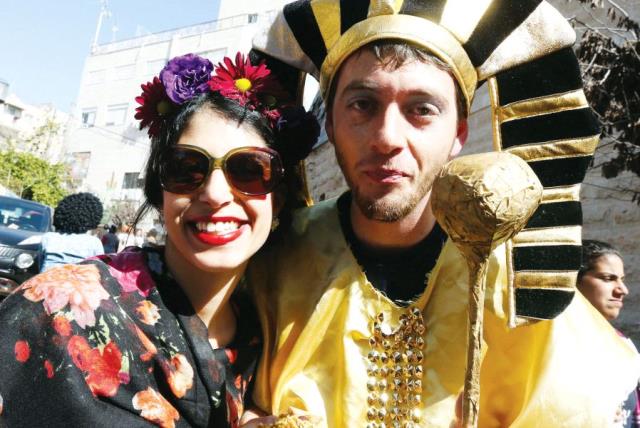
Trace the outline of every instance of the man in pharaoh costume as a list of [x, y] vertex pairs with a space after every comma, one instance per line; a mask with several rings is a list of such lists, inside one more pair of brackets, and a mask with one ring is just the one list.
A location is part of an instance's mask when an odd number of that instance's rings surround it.
[[[633, 389], [640, 372], [638, 360], [606, 321], [573, 289], [580, 262], [581, 226], [580, 185], [598, 140], [599, 128], [584, 96], [578, 63], [571, 48], [576, 36], [564, 17], [545, 1], [387, 0], [301, 0], [286, 5], [265, 32], [254, 40], [254, 59], [265, 58], [293, 88], [306, 72], [318, 78], [327, 113], [326, 130], [350, 189], [340, 197], [298, 211], [285, 238], [253, 265], [251, 274], [265, 334], [265, 348], [254, 392], [255, 403], [269, 414], [282, 415], [283, 425], [300, 411], [327, 427], [452, 426], [461, 415], [456, 403], [471, 406], [473, 415], [464, 424], [488, 427], [610, 427], [619, 406]], [[456, 156], [467, 138], [467, 117], [476, 88], [484, 82], [490, 92], [495, 152], [507, 152], [524, 160], [541, 184], [540, 197], [522, 231], [489, 251], [485, 278], [484, 324], [476, 341], [481, 369], [474, 377], [481, 390], [479, 402], [464, 402], [462, 394], [468, 377], [469, 292], [470, 262], [438, 224], [432, 210], [432, 184], [443, 165]], [[474, 235], [473, 217], [461, 222]], [[511, 186], [509, 174], [501, 179], [503, 191]], [[477, 160], [470, 165], [482, 172], [485, 163]]]

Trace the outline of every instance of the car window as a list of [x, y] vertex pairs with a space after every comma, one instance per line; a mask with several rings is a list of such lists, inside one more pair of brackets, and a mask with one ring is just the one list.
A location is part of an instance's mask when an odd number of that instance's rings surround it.
[[12, 229], [17, 229], [38, 232], [46, 232], [49, 224], [49, 213], [47, 207], [29, 203], [19, 199], [2, 198], [0, 201], [0, 226], [6, 227]]

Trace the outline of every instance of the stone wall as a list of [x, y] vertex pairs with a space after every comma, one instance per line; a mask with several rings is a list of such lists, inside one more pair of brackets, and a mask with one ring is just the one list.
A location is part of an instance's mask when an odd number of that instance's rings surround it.
[[[616, 189], [623, 188], [640, 188], [640, 179], [629, 174], [612, 179], [603, 179], [598, 165], [611, 154], [612, 146], [602, 143], [596, 153], [593, 165], [589, 170], [582, 187], [583, 214], [584, 218], [583, 234], [584, 238], [608, 241], [620, 250], [625, 258], [626, 282], [630, 292], [620, 318], [615, 322], [616, 326], [633, 339], [636, 344], [640, 346], [640, 206], [632, 201], [630, 194]], [[307, 162], [307, 172], [314, 200], [321, 200], [340, 195], [346, 188], [346, 184], [336, 163], [333, 147], [329, 142], [318, 146], [310, 156]], [[488, 151], [492, 149], [492, 135], [488, 94], [486, 88], [480, 88], [475, 97], [469, 120], [470, 136], [461, 154], [468, 154]], [[558, 7], [567, 18], [574, 18], [587, 23], [596, 20], [606, 21], [606, 17], [585, 8], [577, 1], [554, 0], [550, 2]], [[617, 2], [628, 11], [633, 19], [640, 20], [640, 2], [629, 0]]]

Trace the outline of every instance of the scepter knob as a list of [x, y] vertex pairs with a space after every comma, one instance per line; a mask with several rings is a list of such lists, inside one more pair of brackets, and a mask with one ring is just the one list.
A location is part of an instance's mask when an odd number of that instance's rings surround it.
[[520, 158], [505, 152], [493, 152], [459, 157], [449, 162], [441, 170], [433, 184], [431, 201], [433, 213], [440, 224], [465, 257], [483, 258], [495, 247], [512, 237], [523, 228], [529, 218], [537, 208], [542, 198], [542, 187], [536, 175], [526, 163]]
[[468, 306], [469, 324], [467, 364], [462, 402], [462, 426], [466, 428], [477, 428], [480, 399], [480, 373], [485, 285], [489, 256], [494, 248], [512, 237], [522, 229], [541, 201], [543, 188], [536, 175], [522, 159], [503, 151], [460, 157], [446, 164], [436, 178], [432, 187], [431, 206], [435, 217], [465, 258], [469, 271], [469, 302]]

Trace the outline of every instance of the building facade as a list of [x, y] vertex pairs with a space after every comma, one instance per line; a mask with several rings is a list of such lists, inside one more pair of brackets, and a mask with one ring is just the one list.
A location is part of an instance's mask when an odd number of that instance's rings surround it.
[[65, 131], [69, 120], [69, 115], [56, 109], [53, 105], [31, 105], [22, 101], [16, 94], [12, 93], [8, 82], [0, 80], [0, 150], [12, 149], [29, 152], [53, 163], [59, 162], [62, 156]]

